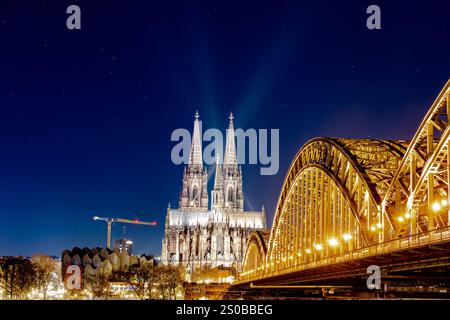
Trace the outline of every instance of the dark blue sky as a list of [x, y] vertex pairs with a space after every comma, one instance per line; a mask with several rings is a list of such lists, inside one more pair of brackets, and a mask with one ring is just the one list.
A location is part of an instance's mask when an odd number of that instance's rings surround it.
[[[192, 128], [194, 111], [199, 110], [205, 128], [214, 127], [226, 129], [228, 112], [234, 111], [236, 128], [280, 128], [280, 172], [274, 176], [260, 176], [258, 165], [243, 166], [246, 207], [258, 209], [265, 204], [270, 225], [284, 175], [296, 151], [309, 139], [316, 136], [395, 138], [406, 139], [411, 137], [426, 111], [450, 75], [450, 26], [448, 1], [272, 1], [26, 1], [0, 1], [0, 254], [31, 254], [38, 251], [58, 255], [65, 248], [104, 245], [106, 225], [91, 220], [92, 215], [115, 216], [127, 218], [158, 219], [159, 227], [126, 226], [127, 235], [135, 240], [135, 251], [159, 254], [167, 203], [177, 204], [183, 168], [172, 164], [170, 134], [176, 128]], [[367, 5], [376, 3], [382, 8], [382, 30], [370, 31], [365, 26]], [[79, 4], [82, 11], [82, 31], [66, 30], [66, 9], [69, 4]], [[115, 225], [113, 237], [121, 236], [123, 225]]]

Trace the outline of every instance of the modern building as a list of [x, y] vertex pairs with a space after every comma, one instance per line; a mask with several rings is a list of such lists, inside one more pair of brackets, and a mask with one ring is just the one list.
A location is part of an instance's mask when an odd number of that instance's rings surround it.
[[122, 238], [120, 239], [116, 239], [115, 241], [115, 245], [114, 249], [119, 251], [119, 253], [121, 253], [125, 251], [129, 254], [127, 255], [132, 255], [132, 251], [133, 241], [129, 239]]
[[233, 120], [233, 114], [229, 118], [229, 126], [226, 137], [226, 145], [222, 165], [217, 155], [215, 170], [214, 184], [211, 194], [211, 204], [209, 208], [208, 187], [208, 174], [203, 162], [202, 151], [202, 143], [198, 111], [195, 116], [194, 127], [188, 165], [184, 168], [182, 187], [179, 199], [178, 210], [168, 207], [165, 222], [165, 234], [162, 244], [161, 262], [166, 263], [174, 263], [186, 266], [188, 278], [195, 270], [209, 269], [218, 267], [231, 268], [240, 272], [246, 248], [247, 237], [254, 231], [266, 229], [266, 220], [264, 206], [261, 211], [244, 211], [244, 201], [242, 171], [237, 161]]

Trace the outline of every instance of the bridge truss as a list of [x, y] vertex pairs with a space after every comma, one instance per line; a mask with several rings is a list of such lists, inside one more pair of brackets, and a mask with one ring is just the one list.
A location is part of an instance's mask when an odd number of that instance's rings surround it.
[[316, 138], [309, 141], [299, 150], [291, 164], [284, 181], [278, 201], [270, 235], [255, 234], [250, 237], [239, 282], [243, 283], [318, 267], [403, 250], [410, 250], [428, 245], [450, 241], [450, 193], [449, 189], [450, 157], [448, 150], [450, 127], [450, 79], [430, 108], [411, 141], [364, 139]]

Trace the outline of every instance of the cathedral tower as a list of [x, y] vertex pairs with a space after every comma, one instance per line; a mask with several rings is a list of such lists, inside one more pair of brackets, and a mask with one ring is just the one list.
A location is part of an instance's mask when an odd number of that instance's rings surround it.
[[242, 183], [242, 174], [241, 169], [238, 165], [236, 152], [235, 135], [233, 121], [234, 117], [231, 111], [229, 118], [229, 128], [227, 129], [226, 140], [226, 145], [224, 157], [224, 162], [222, 172], [223, 176], [222, 181], [223, 181], [224, 203], [224, 208], [233, 211], [243, 211], [244, 204], [243, 200]]
[[180, 194], [179, 203], [179, 209], [188, 209], [204, 211], [208, 211], [207, 170], [203, 167], [202, 148], [202, 142], [200, 124], [198, 110], [195, 115], [194, 126], [188, 165], [184, 170], [182, 190]]

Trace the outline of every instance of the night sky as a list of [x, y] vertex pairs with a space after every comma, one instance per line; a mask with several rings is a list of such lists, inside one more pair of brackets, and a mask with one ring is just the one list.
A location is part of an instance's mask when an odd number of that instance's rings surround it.
[[[239, 128], [280, 128], [280, 170], [276, 176], [260, 176], [260, 165], [243, 165], [245, 204], [247, 209], [259, 209], [265, 204], [270, 225], [286, 170], [298, 149], [310, 138], [320, 136], [407, 139], [411, 138], [426, 111], [450, 76], [450, 5], [448, 1], [201, 1], [41, 1], [1, 0], [0, 9], [0, 255], [30, 255], [38, 251], [58, 256], [64, 248], [104, 246], [107, 228], [104, 223], [91, 221], [93, 215], [159, 220], [160, 225], [156, 227], [126, 225], [126, 235], [135, 241], [135, 252], [160, 254], [166, 205], [177, 206], [184, 167], [171, 163], [170, 152], [175, 143], [170, 140], [171, 132], [178, 127], [192, 130], [194, 113], [198, 109], [205, 128], [226, 128], [230, 110], [235, 114], [235, 126]], [[71, 3], [81, 6], [82, 30], [66, 29], [66, 9]], [[381, 30], [368, 30], [366, 9], [371, 3], [381, 6]], [[122, 235], [124, 225], [116, 224], [113, 231], [114, 239]]]

